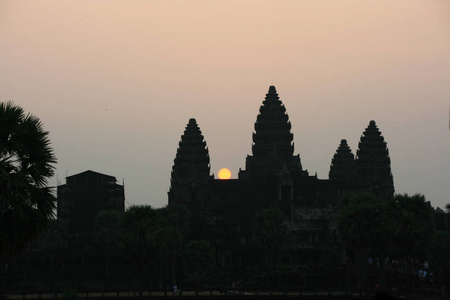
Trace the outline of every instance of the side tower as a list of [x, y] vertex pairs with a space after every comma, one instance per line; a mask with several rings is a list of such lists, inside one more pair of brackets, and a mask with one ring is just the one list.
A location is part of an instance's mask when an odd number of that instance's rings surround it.
[[360, 189], [373, 194], [384, 199], [389, 199], [393, 198], [394, 192], [393, 176], [391, 170], [391, 165], [388, 148], [384, 139], [376, 125], [375, 121], [372, 120], [361, 137], [357, 152], [356, 167], [357, 183]]
[[294, 156], [293, 134], [291, 132], [291, 124], [285, 108], [278, 96], [275, 86], [270, 86], [269, 90], [261, 107], [254, 127], [252, 151], [253, 156], [247, 156], [246, 161], [246, 171], [239, 174], [253, 181], [256, 179], [260, 180], [278, 174], [293, 176], [301, 174], [302, 168], [299, 154]]
[[179, 143], [171, 174], [171, 186], [168, 193], [169, 197], [169, 205], [174, 204], [183, 204], [187, 206], [198, 206], [200, 201], [207, 196], [207, 188], [210, 177], [210, 160], [207, 146], [203, 136], [194, 118], [191, 118], [188, 123]]
[[346, 181], [354, 184], [355, 176], [355, 159], [353, 154], [345, 139], [342, 139], [338, 148], [332, 159], [330, 167], [329, 175], [329, 179], [332, 180]]
[[117, 184], [116, 177], [89, 170], [81, 173], [66, 177], [66, 184], [57, 186], [57, 196], [58, 200], [57, 209], [57, 218], [66, 222], [69, 235], [74, 236], [76, 235], [84, 241], [88, 240], [93, 231], [95, 218], [100, 211], [105, 210], [112, 210], [123, 214], [125, 207], [125, 201], [124, 186]]

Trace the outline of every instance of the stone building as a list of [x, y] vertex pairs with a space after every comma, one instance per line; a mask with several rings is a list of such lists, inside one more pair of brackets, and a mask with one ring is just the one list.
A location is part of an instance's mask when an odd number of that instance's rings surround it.
[[95, 216], [102, 210], [109, 210], [123, 212], [125, 207], [124, 186], [118, 184], [115, 177], [88, 170], [81, 173], [66, 177], [66, 184], [57, 186], [57, 218], [63, 221], [67, 224], [67, 228], [69, 235], [87, 236], [92, 234]]
[[238, 179], [224, 180], [215, 179], [210, 173], [209, 154], [206, 142], [195, 119], [190, 119], [181, 138], [172, 169], [170, 189], [168, 193], [169, 205], [181, 204], [187, 207], [192, 216], [191, 238], [209, 240], [216, 249], [218, 266], [255, 266], [261, 264], [260, 251], [254, 242], [254, 216], [259, 210], [271, 208], [282, 211], [287, 219], [289, 236], [277, 250], [277, 262], [283, 264], [339, 264], [345, 262], [345, 254], [338, 240], [335, 218], [339, 212], [340, 199], [347, 193], [353, 191], [365, 191], [386, 199], [393, 197], [394, 189], [388, 150], [385, 142], [374, 121], [370, 121], [369, 125], [363, 134], [355, 158], [345, 139], [342, 140], [331, 161], [329, 179], [319, 179], [302, 168], [300, 155], [294, 153], [293, 135], [289, 118], [274, 86], [270, 86], [256, 119], [253, 136], [252, 155], [247, 155], [245, 169], [239, 171]]

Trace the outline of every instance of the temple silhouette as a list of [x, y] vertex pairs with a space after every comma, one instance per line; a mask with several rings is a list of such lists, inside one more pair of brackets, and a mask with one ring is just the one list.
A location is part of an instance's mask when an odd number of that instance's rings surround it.
[[[88, 171], [66, 177], [66, 183], [57, 187], [57, 219], [63, 227], [50, 228], [10, 265], [9, 270], [0, 270], [0, 280], [7, 280], [10, 288], [16, 291], [40, 292], [56, 291], [74, 287], [82, 291], [127, 291], [143, 289], [166, 289], [175, 281], [189, 288], [202, 289], [206, 284], [212, 289], [221, 289], [238, 279], [249, 288], [287, 287], [304, 288], [323, 287], [324, 282], [332, 282], [339, 288], [348, 287], [348, 282], [357, 282], [355, 267], [337, 229], [337, 219], [343, 197], [350, 192], [367, 192], [384, 199], [394, 198], [394, 188], [388, 149], [375, 121], [371, 121], [362, 134], [355, 156], [344, 138], [341, 142], [331, 160], [329, 179], [320, 179], [302, 168], [300, 155], [295, 153], [290, 120], [274, 86], [270, 86], [255, 122], [252, 151], [245, 159], [245, 169], [240, 170], [237, 179], [218, 180], [210, 172], [210, 159], [207, 144], [195, 119], [190, 119], [181, 138], [172, 169], [167, 203], [177, 212], [178, 205], [186, 207], [189, 213], [188, 228], [180, 231], [184, 245], [193, 242], [205, 242], [213, 254], [214, 263], [203, 271], [202, 280], [187, 276], [186, 252], [170, 258], [159, 256], [156, 246], [146, 250], [146, 260], [136, 254], [129, 237], [122, 237], [124, 246], [108, 249], [94, 232], [95, 217], [102, 211], [114, 211], [125, 216], [124, 185], [117, 184], [114, 176]], [[283, 239], [268, 241], [265, 245], [257, 240], [258, 223], [256, 217], [262, 211], [272, 211], [284, 216], [287, 232]]]
[[254, 217], [257, 212], [264, 209], [275, 209], [283, 212], [288, 221], [289, 237], [278, 248], [276, 256], [278, 264], [345, 264], [345, 248], [340, 244], [336, 226], [336, 218], [341, 200], [347, 193], [357, 191], [370, 193], [384, 199], [391, 199], [394, 195], [394, 187], [389, 154], [385, 140], [372, 119], [361, 137], [355, 157], [346, 140], [342, 139], [331, 161], [329, 179], [320, 179], [302, 168], [300, 155], [294, 153], [293, 133], [286, 109], [278, 95], [275, 86], [271, 86], [261, 106], [254, 126], [252, 154], [247, 156], [244, 170], [240, 170], [237, 179], [223, 180], [216, 179], [210, 173], [210, 159], [207, 144], [195, 119], [190, 119], [179, 143], [171, 174], [171, 182], [168, 197], [169, 205], [185, 205], [191, 214], [190, 239], [211, 241], [217, 250], [217, 264], [222, 267], [237, 266], [256, 266], [261, 264], [261, 250], [254, 246]]

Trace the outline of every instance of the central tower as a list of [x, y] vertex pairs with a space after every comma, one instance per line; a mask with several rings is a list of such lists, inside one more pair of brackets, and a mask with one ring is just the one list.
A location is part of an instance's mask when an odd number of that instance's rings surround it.
[[253, 134], [252, 156], [247, 156], [246, 161], [246, 171], [240, 174], [251, 179], [258, 179], [276, 176], [282, 174], [291, 176], [300, 175], [302, 171], [301, 161], [299, 155], [293, 156], [294, 150], [293, 135], [291, 132], [291, 124], [285, 108], [278, 96], [275, 86], [270, 86], [269, 90], [260, 108], [254, 127], [255, 131]]

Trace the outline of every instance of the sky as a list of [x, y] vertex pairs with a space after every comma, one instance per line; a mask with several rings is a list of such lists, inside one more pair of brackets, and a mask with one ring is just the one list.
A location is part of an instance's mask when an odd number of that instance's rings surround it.
[[252, 134], [259, 109], [270, 85], [275, 85], [291, 121], [296, 154], [300, 154], [303, 168], [323, 179], [327, 179], [331, 160], [341, 140], [345, 138], [355, 155], [361, 135], [371, 120], [375, 120], [387, 143], [390, 155], [396, 193], [424, 194], [434, 207], [444, 207], [450, 200], [450, 0], [398, 0], [394, 1], [326, 0], [313, 1], [299, 0], [235, 0], [184, 1], [54, 0], [0, 0], [0, 101], [11, 101], [40, 118], [47, 130], [58, 161], [54, 177], [48, 183], [52, 186], [65, 183], [65, 177], [89, 170], [115, 176], [120, 184], [125, 183], [126, 206], [147, 204], [159, 208], [167, 204], [171, 170], [180, 139], [190, 118], [196, 119], [208, 145], [211, 163], [211, 174], [215, 174], [223, 167], [229, 168], [236, 179], [240, 167], [245, 170], [245, 157], [251, 154]]

